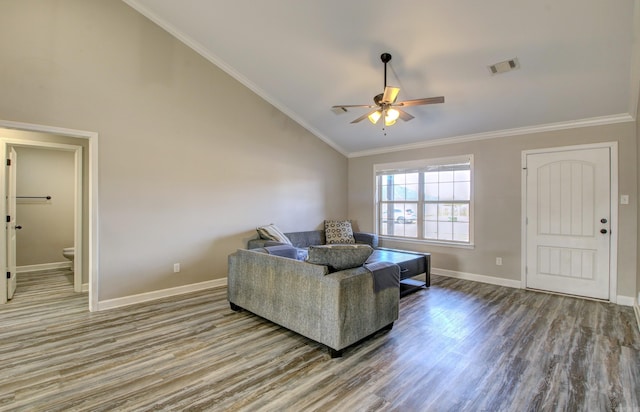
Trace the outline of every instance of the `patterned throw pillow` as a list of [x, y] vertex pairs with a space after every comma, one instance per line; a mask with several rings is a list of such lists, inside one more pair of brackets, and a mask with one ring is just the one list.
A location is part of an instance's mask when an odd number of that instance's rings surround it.
[[347, 220], [343, 221], [327, 220], [325, 222], [325, 228], [326, 244], [354, 244], [355, 240], [352, 228], [351, 221]]
[[362, 244], [355, 244], [351, 245], [327, 245], [309, 246], [307, 261], [309, 263], [328, 266], [331, 272], [362, 266], [373, 252], [373, 248], [368, 245]]
[[277, 241], [278, 242], [290, 245], [292, 245], [291, 241], [288, 238], [279, 228], [273, 224], [262, 226], [257, 228], [257, 231], [261, 239]]

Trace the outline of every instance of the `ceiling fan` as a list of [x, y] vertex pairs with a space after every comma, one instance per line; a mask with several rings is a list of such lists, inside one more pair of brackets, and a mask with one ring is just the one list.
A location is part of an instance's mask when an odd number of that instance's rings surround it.
[[415, 117], [401, 109], [405, 107], [432, 104], [444, 103], [444, 96], [425, 98], [396, 102], [400, 88], [387, 86], [387, 64], [392, 58], [391, 54], [387, 53], [383, 53], [380, 57], [384, 65], [384, 92], [373, 97], [375, 105], [340, 105], [332, 106], [332, 110], [339, 112], [347, 112], [347, 108], [372, 108], [373, 110], [354, 120], [350, 123], [357, 123], [367, 118], [375, 125], [380, 118], [384, 118], [385, 126], [390, 126], [396, 123], [397, 118], [408, 121]]

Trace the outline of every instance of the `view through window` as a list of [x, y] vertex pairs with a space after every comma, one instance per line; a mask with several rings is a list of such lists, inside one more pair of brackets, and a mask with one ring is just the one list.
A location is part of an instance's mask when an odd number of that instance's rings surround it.
[[377, 191], [376, 202], [378, 226], [378, 233], [383, 236], [410, 238], [416, 239], [470, 244], [472, 240], [471, 232], [472, 202], [472, 155], [447, 159], [435, 159], [418, 162], [408, 162], [404, 168], [402, 163], [390, 165], [376, 165], [376, 185]]

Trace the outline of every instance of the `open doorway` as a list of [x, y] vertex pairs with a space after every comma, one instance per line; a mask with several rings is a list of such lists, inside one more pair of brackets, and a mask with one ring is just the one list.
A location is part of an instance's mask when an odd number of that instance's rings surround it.
[[82, 193], [83, 189], [82, 146], [37, 141], [33, 142], [6, 143], [7, 162], [6, 166], [7, 220], [7, 252], [8, 270], [10, 281], [7, 298], [11, 299], [16, 286], [15, 277], [22, 273], [49, 271], [55, 269], [70, 268], [73, 274], [73, 290], [77, 292], [88, 291], [88, 282], [83, 282], [82, 254], [83, 244], [83, 220]]
[[[97, 310], [97, 264], [93, 253], [96, 235], [96, 223], [95, 196], [97, 192], [96, 181], [97, 137], [95, 133], [0, 121], [0, 153], [7, 158], [11, 153], [19, 169], [21, 149], [24, 153], [36, 151], [56, 153], [63, 156], [71, 157], [73, 162], [73, 174], [71, 207], [73, 211], [73, 225], [72, 244], [67, 246], [75, 251], [72, 263], [74, 292], [89, 291], [89, 310]], [[7, 269], [7, 287], [0, 287], [0, 304], [6, 303], [16, 280], [10, 278], [18, 271], [12, 255], [15, 251], [15, 232], [21, 227], [19, 214], [16, 219], [10, 216], [16, 213], [16, 201], [25, 201], [27, 196], [32, 197], [28, 201], [45, 203], [56, 199], [48, 199], [49, 193], [21, 193], [20, 187], [15, 190], [15, 181], [12, 189], [11, 166], [7, 165], [3, 170], [2, 182], [0, 196], [8, 200], [0, 203], [1, 212], [7, 216], [5, 236], [0, 236], [0, 263]], [[20, 199], [21, 194], [26, 196]]]

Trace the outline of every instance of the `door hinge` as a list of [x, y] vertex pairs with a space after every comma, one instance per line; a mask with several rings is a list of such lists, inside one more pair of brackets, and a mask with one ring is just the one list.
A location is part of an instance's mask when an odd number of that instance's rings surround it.
[[6, 217], [6, 222], [9, 223], [10, 223], [11, 219], [11, 218], [8, 214]]
[[6, 159], [6, 164], [7, 166], [11, 166], [11, 159]]
[[11, 278], [11, 272], [6, 272], [6, 278], [9, 279]]

